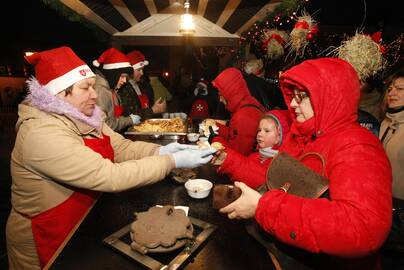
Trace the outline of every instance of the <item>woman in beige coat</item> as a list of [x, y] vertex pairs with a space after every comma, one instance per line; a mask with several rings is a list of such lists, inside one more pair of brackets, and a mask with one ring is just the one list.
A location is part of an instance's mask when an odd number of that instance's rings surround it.
[[[387, 155], [391, 163], [392, 171], [393, 218], [393, 222], [391, 231], [385, 246], [388, 248], [392, 248], [404, 254], [404, 170], [403, 166], [404, 162], [404, 70], [400, 70], [387, 79], [387, 90], [385, 99], [387, 108], [386, 114], [381, 126], [379, 135]], [[404, 262], [403, 255], [397, 256], [397, 260], [400, 259], [401, 267]]]
[[153, 183], [164, 178], [173, 167], [195, 167], [208, 162], [212, 157], [214, 150], [195, 150], [188, 146], [175, 143], [164, 146], [142, 142], [133, 142], [112, 131], [103, 121], [103, 113], [96, 105], [95, 76], [91, 69], [66, 46], [30, 55], [27, 60], [35, 66], [36, 77], [28, 81], [29, 93], [24, 102], [19, 106], [19, 119], [17, 123], [17, 136], [11, 159], [11, 172], [12, 178], [11, 197], [12, 207], [6, 228], [7, 246], [10, 269], [38, 269], [51, 265], [57, 250], [62, 248], [94, 204], [100, 192], [116, 192]]

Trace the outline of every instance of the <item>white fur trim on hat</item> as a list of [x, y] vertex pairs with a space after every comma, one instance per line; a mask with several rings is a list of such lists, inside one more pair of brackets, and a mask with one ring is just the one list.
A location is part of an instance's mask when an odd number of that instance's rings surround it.
[[140, 69], [143, 68], [143, 67], [148, 65], [150, 63], [146, 60], [142, 61], [141, 61], [132, 66], [134, 70], [135, 69], [136, 71], [136, 69]]
[[51, 94], [55, 95], [77, 82], [87, 78], [95, 77], [95, 75], [90, 68], [86, 65], [81, 65], [68, 72], [63, 75], [52, 80], [45, 85], [45, 86], [49, 91]]
[[92, 66], [99, 67], [100, 65], [100, 64], [98, 60], [93, 60], [92, 64], [94, 65]]
[[129, 62], [122, 62], [118, 63], [114, 63], [108, 64], [104, 64], [102, 68], [105, 69], [116, 69], [121, 68], [132, 67]]

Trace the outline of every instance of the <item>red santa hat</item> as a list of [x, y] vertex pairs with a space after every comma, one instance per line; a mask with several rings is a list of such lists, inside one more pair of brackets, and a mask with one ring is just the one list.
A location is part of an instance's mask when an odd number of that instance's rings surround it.
[[95, 75], [86, 63], [82, 60], [68, 47], [61, 47], [36, 53], [25, 57], [30, 64], [34, 65], [36, 77], [40, 84], [44, 85], [53, 95], [55, 95], [73, 85], [73, 84], [86, 78], [95, 77]]
[[134, 50], [126, 55], [129, 59], [132, 66], [135, 70], [138, 69], [140, 69], [149, 64], [149, 63], [145, 58], [145, 57], [140, 51], [136, 50]]
[[130, 61], [129, 60], [126, 56], [125, 54], [114, 48], [110, 48], [102, 53], [98, 59], [93, 61], [93, 65], [97, 67], [99, 67], [102, 63], [102, 68], [107, 70], [131, 67]]

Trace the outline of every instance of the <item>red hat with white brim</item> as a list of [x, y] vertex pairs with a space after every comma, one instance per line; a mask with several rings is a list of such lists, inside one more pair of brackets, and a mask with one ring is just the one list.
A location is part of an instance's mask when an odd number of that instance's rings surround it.
[[93, 65], [97, 67], [100, 67], [102, 63], [102, 68], [107, 70], [131, 67], [131, 66], [130, 62], [127, 56], [115, 48], [110, 48], [102, 53], [98, 59], [93, 61]]
[[86, 63], [82, 60], [68, 47], [61, 47], [36, 53], [25, 57], [30, 64], [34, 65], [36, 77], [39, 83], [45, 86], [51, 94], [55, 95], [63, 91], [77, 82], [87, 78], [95, 77], [95, 75]]
[[132, 66], [135, 70], [143, 68], [143, 67], [148, 65], [149, 63], [145, 58], [145, 57], [140, 51], [134, 50], [126, 55], [129, 59]]

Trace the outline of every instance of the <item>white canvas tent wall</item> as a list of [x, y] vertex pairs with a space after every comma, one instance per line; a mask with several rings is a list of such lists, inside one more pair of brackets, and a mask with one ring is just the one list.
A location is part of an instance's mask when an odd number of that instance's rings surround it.
[[[183, 5], [184, 0], [90, 0], [60, 0], [63, 4], [89, 20], [110, 35], [113, 46], [156, 45], [181, 45], [185, 38], [179, 33], [179, 17], [184, 11]], [[230, 46], [237, 45], [241, 33], [247, 30], [257, 21], [263, 18], [279, 4], [281, 0], [274, 0], [270, 1], [260, 0], [190, 0], [192, 12], [195, 18], [196, 32], [191, 39], [193, 43], [202, 46]]]

